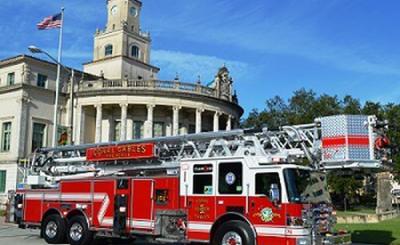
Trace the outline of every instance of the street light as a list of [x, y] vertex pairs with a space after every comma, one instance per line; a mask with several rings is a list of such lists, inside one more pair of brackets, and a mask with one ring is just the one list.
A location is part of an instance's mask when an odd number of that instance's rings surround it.
[[35, 46], [32, 45], [28, 47], [29, 51], [33, 53], [34, 54], [42, 53], [49, 57], [49, 58], [57, 64], [57, 69], [56, 88], [56, 92], [54, 109], [53, 126], [54, 124], [53, 129], [52, 146], [54, 147], [57, 145], [56, 140], [57, 140], [57, 136], [58, 122], [57, 123], [58, 115], [59, 93], [60, 75], [61, 71], [61, 67], [65, 67], [60, 63], [60, 61], [53, 58], [50, 54], [43, 50]]
[[44, 54], [48, 57], [54, 62], [59, 65], [63, 66], [62, 64], [58, 64], [60, 63], [48, 53], [45, 51], [35, 46], [32, 45], [28, 47], [28, 49], [31, 53], [35, 54], [39, 54], [40, 53]]

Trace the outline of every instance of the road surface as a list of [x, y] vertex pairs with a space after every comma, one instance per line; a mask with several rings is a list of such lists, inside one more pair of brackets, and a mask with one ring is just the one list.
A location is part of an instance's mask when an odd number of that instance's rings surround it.
[[[39, 230], [24, 229], [18, 229], [15, 225], [5, 224], [2, 218], [0, 218], [0, 245], [6, 244], [11, 245], [48, 245], [45, 241], [39, 237]], [[124, 244], [129, 245], [150, 245], [142, 242], [121, 242], [120, 240], [116, 241], [102, 239], [100, 240], [96, 240], [93, 245]], [[353, 244], [356, 245], [363, 245], [361, 244]]]

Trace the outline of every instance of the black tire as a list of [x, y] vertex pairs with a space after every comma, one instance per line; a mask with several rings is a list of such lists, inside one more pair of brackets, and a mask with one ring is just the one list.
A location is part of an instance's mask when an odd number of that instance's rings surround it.
[[65, 231], [66, 233], [66, 225], [65, 221], [58, 215], [56, 214], [52, 214], [45, 217], [45, 218], [42, 223], [41, 230], [41, 237], [49, 244], [60, 244], [65, 242], [66, 240]]
[[89, 230], [88, 224], [86, 220], [83, 216], [75, 216], [70, 219], [68, 223], [67, 236], [69, 244], [74, 245], [90, 245], [93, 240], [93, 236], [94, 236], [93, 232]]
[[[213, 245], [222, 245], [224, 241], [225, 240], [233, 234], [239, 236], [235, 238], [241, 239], [241, 244], [246, 245], [255, 245], [255, 238], [254, 233], [250, 226], [246, 223], [242, 221], [236, 220], [232, 220], [234, 221], [229, 221], [221, 225], [216, 231], [211, 243]], [[233, 237], [232, 235], [232, 239], [234, 239]]]

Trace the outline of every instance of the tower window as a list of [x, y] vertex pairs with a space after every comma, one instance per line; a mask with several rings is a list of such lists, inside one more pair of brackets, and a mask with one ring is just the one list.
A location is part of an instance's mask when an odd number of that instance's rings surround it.
[[138, 47], [134, 45], [134, 46], [131, 47], [131, 56], [135, 58], [139, 58], [140, 52], [140, 51], [139, 47]]
[[105, 48], [105, 56], [109, 56], [113, 54], [113, 46], [111, 45], [107, 45]]

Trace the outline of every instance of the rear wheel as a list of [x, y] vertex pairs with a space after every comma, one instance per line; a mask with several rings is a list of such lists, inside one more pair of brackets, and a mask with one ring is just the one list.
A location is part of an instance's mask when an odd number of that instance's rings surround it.
[[87, 223], [85, 218], [82, 216], [77, 216], [73, 217], [69, 220], [68, 225], [67, 236], [69, 244], [74, 245], [90, 245], [93, 239], [93, 232], [90, 231]]
[[56, 214], [51, 214], [53, 215], [49, 215], [43, 220], [41, 230], [41, 235], [47, 243], [52, 244], [57, 244], [64, 243], [66, 239], [65, 235], [66, 227], [65, 221], [58, 215]]
[[255, 238], [254, 234], [252, 230], [248, 224], [242, 221], [235, 220], [233, 221], [229, 221], [223, 224], [218, 228], [212, 241], [212, 245], [255, 245]]

